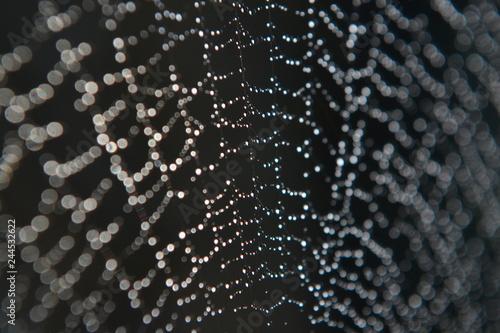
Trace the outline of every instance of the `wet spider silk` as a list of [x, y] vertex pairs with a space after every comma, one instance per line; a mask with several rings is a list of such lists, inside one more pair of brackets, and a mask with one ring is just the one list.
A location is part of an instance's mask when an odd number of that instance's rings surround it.
[[[499, 331], [500, 297], [498, 172], [500, 155], [497, 136], [500, 105], [500, 17], [493, 1], [400, 0], [183, 2], [173, 1], [52, 0], [3, 3], [0, 69], [0, 92], [2, 147], [0, 174], [2, 232], [7, 232], [5, 220], [17, 219], [17, 326], [0, 325], [7, 332], [456, 332]], [[2, 275], [6, 272], [7, 256], [1, 256]]]

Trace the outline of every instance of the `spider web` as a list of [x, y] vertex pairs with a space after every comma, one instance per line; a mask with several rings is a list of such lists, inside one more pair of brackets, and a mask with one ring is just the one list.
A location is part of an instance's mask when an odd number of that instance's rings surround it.
[[[18, 45], [2, 54], [0, 70], [3, 145], [0, 174], [2, 220], [17, 219], [17, 323], [7, 331], [54, 332], [282, 332], [419, 332], [435, 330], [446, 332], [494, 331], [499, 329], [498, 200], [499, 147], [495, 137], [499, 106], [498, 82], [500, 27], [497, 6], [489, 1], [359, 1], [341, 2], [299, 1], [193, 2], [88, 0], [71, 2], [61, 0], [13, 5], [3, 16], [33, 17], [30, 34], [13, 23], [6, 38]], [[7, 256], [1, 257], [2, 272], [6, 272]]]

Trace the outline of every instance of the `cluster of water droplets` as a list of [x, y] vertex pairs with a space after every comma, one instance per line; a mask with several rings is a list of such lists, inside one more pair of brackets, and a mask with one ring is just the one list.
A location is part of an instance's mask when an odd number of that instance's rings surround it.
[[[498, 190], [499, 146], [493, 135], [499, 110], [498, 82], [500, 26], [497, 7], [488, 0], [472, 0], [463, 6], [444, 0], [391, 2], [387, 0], [338, 2], [206, 1], [187, 3], [87, 0], [74, 4], [63, 1], [39, 1], [31, 35], [15, 39], [23, 43], [0, 57], [0, 103], [5, 132], [0, 169], [0, 189], [6, 194], [0, 203], [3, 219], [15, 217], [18, 225], [18, 327], [38, 331], [197, 332], [268, 330], [363, 332], [380, 331], [431, 331], [466, 332], [497, 328], [500, 319], [498, 247], [499, 207]], [[42, 81], [28, 88], [15, 77], [24, 71], [45, 72]], [[24, 200], [25, 178], [38, 179]]]

